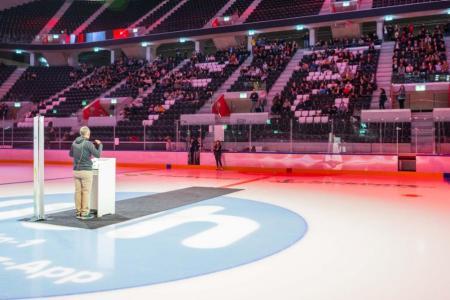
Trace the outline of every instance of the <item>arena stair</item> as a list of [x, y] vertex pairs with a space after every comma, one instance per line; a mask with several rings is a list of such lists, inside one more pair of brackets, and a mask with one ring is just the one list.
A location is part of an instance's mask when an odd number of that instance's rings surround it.
[[241, 69], [250, 65], [252, 61], [253, 57], [253, 56], [250, 55], [241, 65], [222, 85], [213, 95], [210, 100], [205, 103], [199, 111], [199, 113], [211, 113], [213, 103], [219, 96], [227, 92], [231, 87], [238, 79], [239, 78]]
[[77, 35], [83, 32], [93, 21], [109, 7], [113, 1], [114, 0], [108, 0], [93, 14], [83, 23], [71, 34]]
[[[60, 8], [56, 13], [47, 23], [42, 29], [39, 33], [38, 35], [48, 34], [59, 21], [60, 19], [69, 8], [75, 0], [66, 0]], [[36, 43], [39, 41], [36, 39], [31, 43]]]
[[[395, 42], [383, 42], [381, 46], [380, 56], [379, 58], [376, 77], [378, 89], [373, 93], [372, 98], [371, 105], [371, 109], [379, 109], [379, 104], [380, 88], [384, 88], [388, 97], [389, 97], [390, 93], [391, 82], [392, 76], [392, 59]], [[386, 108], [390, 108], [392, 103], [388, 101], [385, 105]]]
[[216, 14], [211, 20], [207, 22], [205, 26], [202, 28], [211, 28], [212, 26], [212, 22], [216, 19], [220, 17], [237, 1], [240, 1], [238, 0], [229, 0]]
[[16, 68], [14, 72], [9, 76], [7, 80], [6, 79], [0, 87], [0, 99], [2, 99], [14, 85], [19, 79], [24, 72], [25, 72], [26, 68]]
[[418, 153], [434, 153], [434, 121], [432, 112], [412, 112], [411, 129], [411, 151]]
[[170, 1], [168, 0], [164, 0], [158, 5], [154, 8], [144, 15], [139, 19], [135, 22], [129, 26], [129, 29], [139, 27], [140, 22], [141, 23], [150, 16], [156, 12], [162, 7], [168, 3]]
[[147, 34], [154, 30], [157, 27], [165, 20], [169, 17], [176, 11], [190, 0], [182, 0], [172, 9], [155, 22], [145, 30], [146, 35]]
[[253, 12], [262, 1], [263, 0], [256, 0], [251, 4], [249, 6], [240, 17], [236, 24], [243, 24]]
[[281, 93], [292, 76], [293, 72], [296, 70], [299, 65], [299, 63], [302, 59], [304, 54], [304, 50], [298, 50], [294, 55], [288, 64], [283, 72], [279, 77], [269, 92], [267, 97], [267, 101], [268, 105], [265, 106], [267, 112], [268, 110], [269, 112], [272, 102], [272, 101], [276, 94], [281, 94]]

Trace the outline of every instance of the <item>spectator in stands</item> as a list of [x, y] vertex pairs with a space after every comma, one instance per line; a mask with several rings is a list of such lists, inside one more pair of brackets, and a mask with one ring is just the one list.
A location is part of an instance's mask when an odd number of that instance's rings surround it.
[[310, 37], [309, 30], [306, 30], [304, 37], [303, 35], [304, 48], [309, 48]]
[[1, 103], [0, 106], [0, 119], [6, 119], [8, 114], [9, 108], [7, 104], [5, 103]]
[[398, 82], [404, 82], [405, 80], [424, 81], [432, 79], [429, 75], [442, 74], [448, 74], [448, 69], [443, 72], [443, 66], [447, 61], [445, 50], [445, 44], [443, 36], [443, 30], [441, 26], [436, 26], [433, 30], [429, 30], [422, 26], [416, 35], [414, 33], [414, 25], [401, 27], [395, 26], [393, 39], [395, 40], [394, 53], [392, 60], [394, 80]]
[[386, 92], [382, 87], [381, 90], [379, 100], [379, 108], [381, 109], [385, 109], [385, 104], [387, 100], [387, 97]]

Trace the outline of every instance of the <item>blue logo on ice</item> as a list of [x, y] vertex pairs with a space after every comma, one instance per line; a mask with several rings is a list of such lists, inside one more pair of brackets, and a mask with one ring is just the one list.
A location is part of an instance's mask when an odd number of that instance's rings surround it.
[[[0, 199], [0, 283], [0, 298], [18, 298], [52, 296], [100, 291], [147, 285], [182, 279], [227, 269], [258, 260], [283, 250], [302, 238], [307, 229], [307, 224], [301, 216], [284, 208], [259, 202], [229, 197], [220, 197], [112, 226], [108, 226], [97, 230], [89, 230], [30, 223], [22, 223], [15, 221], [32, 213], [32, 197], [9, 197]], [[46, 195], [46, 211], [64, 210], [73, 207], [71, 194]], [[118, 193], [117, 198], [123, 200], [142, 195], [142, 193]]]

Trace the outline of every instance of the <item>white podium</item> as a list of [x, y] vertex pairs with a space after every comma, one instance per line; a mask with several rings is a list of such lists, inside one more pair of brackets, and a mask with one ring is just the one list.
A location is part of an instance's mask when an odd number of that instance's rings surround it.
[[97, 217], [101, 217], [108, 214], [115, 214], [115, 201], [116, 179], [116, 158], [101, 158], [99, 159], [93, 159], [93, 179], [90, 208], [92, 210], [97, 210]]

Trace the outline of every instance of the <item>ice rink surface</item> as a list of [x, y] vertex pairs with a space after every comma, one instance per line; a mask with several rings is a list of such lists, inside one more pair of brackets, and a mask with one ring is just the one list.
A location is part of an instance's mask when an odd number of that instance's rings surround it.
[[[320, 300], [339, 299], [409, 299], [450, 299], [450, 185], [441, 179], [414, 176], [329, 174], [279, 175], [191, 169], [160, 170], [156, 169], [119, 168], [117, 178], [117, 199], [123, 201], [136, 196], [171, 191], [195, 186], [235, 188], [240, 190], [229, 195], [97, 230], [87, 230], [18, 222], [32, 212], [32, 165], [1, 164], [0, 172], [0, 298], [40, 298], [48, 296], [67, 299], [190, 299], [194, 300], [251, 299], [316, 299]], [[45, 166], [46, 211], [73, 209], [73, 184], [70, 166]]]

